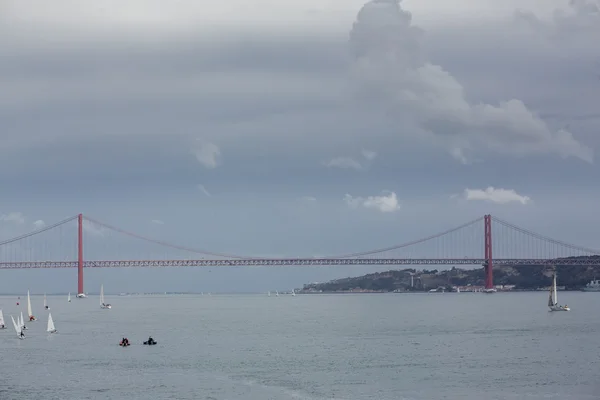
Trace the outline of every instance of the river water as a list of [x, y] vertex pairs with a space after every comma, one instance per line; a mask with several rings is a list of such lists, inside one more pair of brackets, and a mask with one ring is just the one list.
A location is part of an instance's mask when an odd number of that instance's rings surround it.
[[[0, 297], [8, 329], [0, 331], [0, 399], [209, 399], [222, 400], [311, 399], [416, 399], [600, 399], [600, 313], [600, 293], [560, 292], [560, 301], [571, 306], [572, 312], [548, 313], [546, 292], [484, 295], [477, 293], [415, 294], [291, 295], [135, 296], [107, 296], [114, 309], [100, 310], [96, 296], [67, 303], [65, 296], [48, 298], [58, 334], [45, 334], [47, 316], [40, 297], [31, 297], [39, 321], [28, 324], [27, 339], [17, 340], [9, 316], [27, 308], [15, 305], [16, 297]], [[150, 334], [159, 342], [154, 347], [140, 345]], [[125, 335], [134, 345], [122, 349], [117, 343]]]

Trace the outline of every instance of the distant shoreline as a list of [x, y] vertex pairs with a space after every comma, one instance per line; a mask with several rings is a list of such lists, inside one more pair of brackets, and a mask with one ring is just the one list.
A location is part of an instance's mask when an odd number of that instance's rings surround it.
[[[478, 294], [484, 292], [468, 291], [455, 292], [449, 291], [442, 292], [416, 291], [360, 291], [355, 292], [349, 291], [325, 291], [319, 292], [301, 291], [297, 291], [295, 295], [326, 295], [333, 294], [337, 295], [378, 294], [468, 294]], [[211, 292], [211, 294], [198, 292], [156, 292], [152, 293], [137, 293], [115, 294], [109, 294], [105, 293], [105, 296], [118, 297], [145, 296], [179, 296], [190, 295], [207, 297], [223, 295], [259, 295], [268, 297], [265, 292]], [[547, 292], [546, 288], [540, 289], [523, 289], [499, 290], [495, 293], [508, 293], [541, 292]], [[0, 293], [0, 297], [21, 297], [22, 301], [28, 296], [18, 293]], [[60, 293], [48, 294], [47, 292], [46, 296], [50, 297], [66, 297], [69, 293]], [[587, 292], [580, 289], [564, 289], [558, 291], [565, 292]], [[279, 297], [291, 296], [290, 293], [280, 293]], [[89, 296], [99, 296], [99, 293], [85, 293]], [[40, 297], [44, 294], [31, 294], [32, 297]], [[278, 297], [273, 295], [270, 297]]]

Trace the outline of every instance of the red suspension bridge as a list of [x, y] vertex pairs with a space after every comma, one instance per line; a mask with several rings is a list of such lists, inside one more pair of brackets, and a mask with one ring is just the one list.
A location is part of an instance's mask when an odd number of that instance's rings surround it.
[[[574, 245], [526, 230], [501, 219], [486, 215], [459, 226], [431, 236], [399, 245], [363, 252], [324, 257], [299, 257], [279, 258], [246, 256], [218, 253], [173, 244], [127, 231], [80, 214], [49, 226], [0, 242], [0, 269], [49, 268], [78, 268], [78, 294], [84, 293], [83, 268], [125, 267], [266, 266], [382, 265], [483, 265], [486, 275], [486, 288], [493, 289], [493, 265], [600, 265], [600, 251]], [[84, 260], [84, 238], [86, 256]]]

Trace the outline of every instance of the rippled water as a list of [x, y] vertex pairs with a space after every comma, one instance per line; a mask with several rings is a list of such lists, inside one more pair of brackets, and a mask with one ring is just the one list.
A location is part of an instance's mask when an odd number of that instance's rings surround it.
[[[109, 296], [113, 310], [100, 310], [96, 296], [67, 303], [65, 297], [48, 297], [58, 334], [45, 334], [47, 316], [40, 297], [33, 297], [34, 311], [41, 320], [29, 324], [26, 341], [17, 340], [9, 316], [18, 310], [15, 297], [0, 297], [8, 329], [0, 332], [0, 399], [243, 399], [247, 400], [290, 399], [595, 399], [600, 397], [598, 374], [600, 370], [600, 293], [560, 293], [560, 300], [572, 306], [572, 312], [548, 313], [545, 293], [485, 294], [300, 295], [296, 296], [149, 296], [129, 297]], [[117, 343], [125, 335], [135, 344], [121, 349]], [[141, 346], [150, 334], [160, 343], [156, 346]]]

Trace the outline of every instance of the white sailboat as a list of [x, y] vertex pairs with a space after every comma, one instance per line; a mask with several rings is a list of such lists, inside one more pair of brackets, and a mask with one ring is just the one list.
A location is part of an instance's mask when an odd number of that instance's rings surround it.
[[30, 322], [36, 320], [32, 312], [31, 300], [30, 299], [30, 293], [28, 289], [27, 296], [27, 307], [29, 319]]
[[71, 300], [71, 294], [69, 291], [68, 295], [68, 299], [67, 299], [70, 304]]
[[6, 328], [3, 314], [2, 309], [0, 309], [0, 329], [4, 329]]
[[23, 334], [22, 333], [22, 327], [16, 322], [15, 321], [13, 316], [11, 314], [11, 319], [15, 330], [19, 339], [23, 339], [25, 338]]
[[268, 290], [267, 296], [270, 297], [271, 296], [271, 292], [269, 291]]
[[105, 304], [104, 294], [103, 285], [101, 285], [100, 296], [100, 307], [103, 309], [111, 309], [111, 305], [106, 303]]
[[27, 329], [24, 323], [24, 320], [22, 310], [20, 314], [20, 319], [18, 320], [19, 326], [23, 329]]
[[48, 315], [47, 332], [50, 333], [56, 333], [57, 331], [55, 328], [54, 323], [50, 312]]
[[557, 288], [556, 271], [553, 276], [553, 282], [551, 287], [550, 288], [548, 304], [550, 311], [570, 311], [570, 308], [566, 305], [564, 306], [558, 305], [557, 296]]
[[292, 296], [296, 296], [295, 289], [292, 289], [291, 294]]
[[275, 295], [277, 296], [275, 297], [279, 297], [279, 294], [277, 290]]
[[50, 310], [48, 304], [47, 306], [47, 302], [46, 293], [44, 293], [44, 309], [46, 310]]

